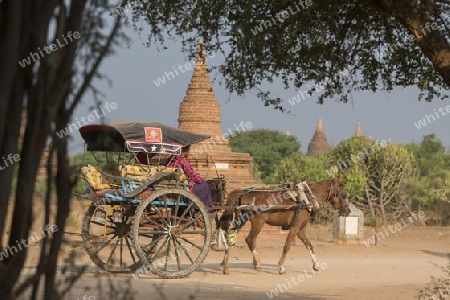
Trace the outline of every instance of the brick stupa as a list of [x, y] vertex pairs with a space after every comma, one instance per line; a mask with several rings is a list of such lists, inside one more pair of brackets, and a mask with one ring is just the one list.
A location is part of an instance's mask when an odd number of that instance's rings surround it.
[[306, 156], [318, 156], [330, 150], [330, 146], [327, 140], [323, 130], [322, 124], [322, 120], [320, 119], [319, 119], [315, 133], [309, 144], [308, 149]]
[[263, 185], [253, 177], [251, 170], [253, 159], [249, 153], [242, 153], [232, 152], [227, 137], [221, 130], [221, 110], [213, 89], [207, 68], [206, 54], [203, 43], [200, 43], [197, 50], [196, 62], [193, 74], [185, 96], [183, 100], [180, 104], [178, 121], [180, 129], [187, 130], [198, 133], [211, 135], [211, 138], [191, 146], [189, 158], [195, 170], [202, 176], [206, 178], [212, 178], [221, 175], [225, 175], [226, 180], [231, 184], [226, 187], [229, 191], [237, 187], [259, 186]]

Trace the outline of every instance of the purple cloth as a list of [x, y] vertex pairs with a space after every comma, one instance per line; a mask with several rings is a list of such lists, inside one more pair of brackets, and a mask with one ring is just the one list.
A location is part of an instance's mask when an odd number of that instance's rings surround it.
[[212, 199], [210, 191], [209, 186], [206, 181], [201, 183], [197, 183], [193, 185], [192, 192], [194, 194], [203, 202], [205, 206], [212, 206]]
[[196, 172], [192, 167], [190, 161], [187, 159], [182, 155], [176, 155], [171, 158], [166, 164], [168, 167], [179, 168], [183, 170], [188, 179], [188, 183], [191, 184], [197, 184], [202, 183], [205, 181], [203, 177], [199, 176]]

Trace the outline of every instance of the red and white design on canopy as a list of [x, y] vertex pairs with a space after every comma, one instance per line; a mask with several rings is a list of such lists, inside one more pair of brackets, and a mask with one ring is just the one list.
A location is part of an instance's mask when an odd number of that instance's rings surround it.
[[157, 143], [161, 143], [162, 141], [162, 133], [161, 128], [149, 127], [145, 127], [145, 140], [146, 142]]

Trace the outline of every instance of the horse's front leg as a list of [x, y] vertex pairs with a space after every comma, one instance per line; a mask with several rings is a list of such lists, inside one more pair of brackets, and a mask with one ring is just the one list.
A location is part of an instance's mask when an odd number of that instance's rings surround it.
[[223, 265], [223, 274], [228, 275], [229, 275], [229, 270], [228, 266], [229, 258], [229, 250], [226, 250], [224, 254], [224, 257], [222, 262], [221, 263], [222, 267]]
[[297, 235], [304, 244], [309, 251], [313, 264], [313, 268], [315, 271], [319, 271], [319, 265], [318, 263], [315, 255], [313, 246], [309, 240], [306, 236], [306, 225], [298, 231]]
[[285, 244], [283, 248], [282, 255], [277, 265], [279, 274], [282, 275], [286, 274], [286, 271], [284, 267], [284, 264], [287, 254], [294, 239], [298, 230], [299, 230], [298, 226], [293, 225], [295, 226], [292, 226], [287, 236]]
[[249, 233], [245, 240], [251, 252], [253, 257], [253, 261], [254, 269], [258, 271], [261, 271], [261, 266], [260, 259], [257, 253], [256, 248], [256, 241], [257, 237], [265, 223], [265, 220], [261, 218], [260, 214], [252, 219], [251, 220], [251, 228]]

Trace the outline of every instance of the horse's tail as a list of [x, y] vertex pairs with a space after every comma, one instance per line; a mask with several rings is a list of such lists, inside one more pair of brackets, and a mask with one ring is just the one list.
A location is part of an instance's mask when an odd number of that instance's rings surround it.
[[227, 208], [220, 218], [219, 221], [219, 228], [224, 229], [222, 230], [228, 231], [232, 222], [234, 218], [234, 212], [235, 214], [234, 208], [230, 208]]
[[236, 210], [235, 214], [235, 218], [233, 220], [233, 226], [231, 230], [233, 230], [240, 231], [240, 230], [246, 223], [249, 219], [249, 217], [247, 213], [242, 214], [241, 210]]

